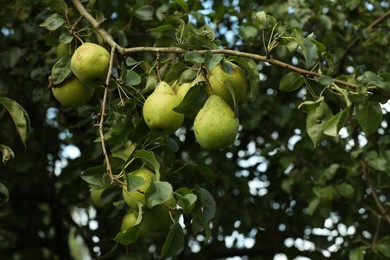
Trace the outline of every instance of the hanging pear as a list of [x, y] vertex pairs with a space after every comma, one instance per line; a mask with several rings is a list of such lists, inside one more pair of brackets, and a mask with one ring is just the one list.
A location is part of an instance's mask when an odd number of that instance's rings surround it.
[[196, 139], [203, 148], [210, 151], [210, 150], [223, 149], [233, 144], [236, 138], [238, 132], [239, 124], [238, 118], [236, 118], [232, 109], [222, 98], [216, 95], [211, 95], [207, 100], [205, 104], [198, 113], [194, 121], [194, 130]]
[[143, 108], [143, 116], [146, 123], [151, 130], [163, 134], [171, 134], [175, 132], [182, 124], [184, 119], [184, 115], [176, 112], [172, 109], [179, 105], [181, 101], [169, 84], [165, 82], [160, 82], [156, 87], [152, 94], [146, 98]]

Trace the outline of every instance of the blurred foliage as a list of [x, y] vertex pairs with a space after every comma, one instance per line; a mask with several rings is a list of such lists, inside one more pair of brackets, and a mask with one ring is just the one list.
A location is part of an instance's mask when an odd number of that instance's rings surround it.
[[[145, 164], [161, 176], [146, 195], [150, 208], [143, 208], [142, 221], [148, 224], [120, 233], [121, 221], [128, 209], [122, 198], [121, 188], [105, 177], [106, 166], [96, 126], [104, 90], [99, 89], [90, 104], [74, 109], [63, 108], [54, 100], [48, 87], [50, 73], [57, 60], [56, 47], [60, 42], [78, 46], [78, 38], [99, 43], [108, 48], [103, 39], [80, 15], [70, 1], [15, 0], [2, 2], [0, 10], [0, 99], [0, 150], [3, 156], [11, 151], [16, 157], [6, 164], [0, 164], [0, 254], [2, 259], [76, 259], [86, 253], [92, 258], [109, 258], [153, 259], [177, 254], [176, 258], [203, 259], [220, 259], [237, 256], [259, 259], [272, 259], [275, 255], [284, 254], [289, 260], [302, 255], [311, 259], [381, 259], [389, 256], [390, 241], [389, 236], [390, 215], [388, 211], [390, 156], [387, 146], [390, 141], [388, 126], [389, 68], [389, 1], [336, 1], [293, 0], [287, 1], [156, 1], [82, 1], [88, 10], [122, 47], [181, 47], [191, 50], [209, 50], [221, 47], [262, 55], [326, 75], [318, 78], [303, 77], [285, 68], [258, 61], [236, 60], [247, 71], [251, 81], [253, 95], [239, 106], [240, 133], [233, 146], [222, 151], [208, 152], [201, 149], [194, 139], [191, 120], [187, 119], [175, 135], [159, 138], [151, 133], [143, 121], [139, 119], [143, 97], [151, 92], [158, 81], [156, 55], [146, 51], [117, 56], [109, 89], [108, 110], [104, 125], [113, 172], [124, 178], [132, 178], [127, 174]], [[160, 54], [159, 75], [171, 83], [178, 79], [184, 82], [197, 78], [191, 71], [199, 69], [202, 62], [208, 69], [220, 56], [197, 55], [191, 51], [188, 55]], [[90, 198], [90, 188], [104, 188], [100, 206], [94, 206]], [[179, 207], [172, 209], [166, 199], [172, 189]], [[158, 206], [164, 206], [170, 218], [155, 218]], [[355, 90], [335, 83], [334, 78], [359, 85]], [[15, 101], [18, 113], [4, 105], [5, 97]], [[68, 151], [71, 146], [81, 153], [74, 158]], [[146, 226], [152, 230], [145, 236], [142, 230]], [[29, 134], [26, 145], [21, 133]], [[167, 221], [167, 225], [155, 225]]]

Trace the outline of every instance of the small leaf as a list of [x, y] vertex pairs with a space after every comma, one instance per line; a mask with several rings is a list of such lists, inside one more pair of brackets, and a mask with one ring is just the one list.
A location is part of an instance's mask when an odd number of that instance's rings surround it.
[[137, 9], [134, 14], [137, 18], [143, 21], [149, 21], [153, 20], [154, 10], [153, 6], [149, 5], [144, 5]]
[[363, 247], [360, 247], [356, 248], [350, 251], [349, 256], [349, 260], [363, 260], [364, 258], [364, 254], [365, 248]]
[[346, 108], [335, 115], [331, 117], [324, 127], [324, 129], [323, 131], [325, 135], [336, 137], [340, 131], [344, 124], [348, 116], [350, 111], [350, 107], [348, 107]]
[[61, 83], [66, 79], [68, 78], [68, 77], [71, 73], [71, 57], [70, 55], [66, 55], [60, 59], [53, 65], [50, 78], [53, 84], [56, 85], [60, 84]]
[[310, 100], [302, 102], [298, 107], [298, 109], [302, 111], [307, 113], [312, 110], [316, 108], [324, 99], [324, 98], [322, 95], [321, 97], [316, 100], [317, 101], [312, 101]]
[[18, 132], [21, 139], [25, 147], [30, 131], [30, 121], [29, 117], [27, 113], [21, 105], [15, 101], [6, 97], [0, 97], [0, 104], [2, 104], [7, 110], [10, 114], [13, 120]]
[[54, 31], [61, 27], [61, 26], [65, 24], [65, 20], [59, 15], [57, 13], [53, 14], [46, 19], [45, 22], [42, 23], [38, 26], [43, 27], [50, 31]]
[[265, 12], [264, 11], [260, 11], [256, 13], [256, 19], [259, 29], [261, 30], [265, 28], [267, 23], [267, 16]]
[[1, 206], [2, 202], [8, 202], [9, 198], [9, 192], [7, 188], [0, 182], [0, 204]]
[[205, 85], [206, 84], [196, 84], [196, 85], [190, 88], [184, 97], [182, 102], [177, 106], [172, 109], [175, 111], [179, 113], [187, 114], [191, 114], [195, 113], [201, 109], [205, 102], [207, 98], [206, 94], [204, 93]]
[[131, 57], [129, 55], [126, 59], [126, 65], [128, 66], [132, 66], [137, 64], [140, 63]]
[[216, 204], [214, 199], [209, 191], [203, 188], [200, 188], [197, 190], [200, 194], [200, 199], [202, 203], [203, 211], [203, 224], [205, 224], [212, 220], [214, 217], [215, 216]]
[[290, 72], [282, 77], [282, 78], [279, 85], [279, 89], [286, 92], [291, 92], [296, 90], [301, 87], [304, 83], [304, 78], [302, 75], [295, 72]]
[[210, 72], [211, 70], [219, 64], [224, 57], [224, 55], [222, 54], [215, 54], [215, 55], [210, 51], [206, 51], [204, 57], [205, 55], [205, 64], [206, 70]]
[[159, 180], [160, 178], [160, 164], [157, 160], [155, 156], [154, 152], [141, 149], [142, 150], [136, 150], [134, 153], [133, 157], [141, 159], [145, 164], [155, 172], [156, 176], [156, 180]]
[[314, 147], [320, 142], [321, 142], [324, 137], [323, 130], [329, 120], [332, 116], [332, 113], [325, 101], [321, 101], [317, 107], [316, 108], [309, 111], [308, 114], [306, 121], [306, 126], [307, 132], [313, 143]]
[[14, 153], [10, 147], [3, 145], [0, 144], [0, 151], [2, 154], [2, 162], [3, 164], [7, 164], [9, 161], [13, 160], [15, 156]]
[[364, 102], [356, 106], [355, 112], [356, 114], [356, 118], [359, 124], [362, 128], [365, 133], [368, 134], [375, 132], [380, 125], [382, 121], [382, 110], [379, 102], [378, 102], [366, 100]]
[[161, 204], [165, 202], [172, 197], [173, 193], [173, 189], [170, 183], [166, 182], [156, 181], [152, 181], [148, 189], [145, 194], [145, 197], [147, 205], [151, 208], [157, 205]]
[[67, 11], [68, 7], [65, 1], [63, 0], [43, 0], [44, 4], [51, 8], [54, 11], [58, 13], [65, 13]]
[[189, 51], [191, 52], [187, 52], [184, 56], [184, 60], [191, 63], [203, 63], [204, 61], [204, 60], [203, 56], [199, 54], [200, 53], [193, 51]]
[[341, 183], [336, 186], [336, 189], [337, 191], [340, 195], [341, 196], [349, 200], [353, 198], [354, 193], [354, 189], [352, 185], [347, 183]]
[[127, 191], [130, 192], [137, 189], [138, 187], [142, 186], [145, 182], [144, 178], [139, 176], [133, 175], [132, 173], [128, 173], [127, 175], [126, 173]]
[[322, 85], [327, 86], [334, 82], [334, 78], [333, 78], [329, 76], [322, 76], [317, 78], [314, 80]]
[[123, 245], [128, 245], [133, 243], [136, 242], [139, 236], [140, 230], [141, 225], [135, 225], [134, 227], [118, 233], [117, 234], [114, 239], [117, 243], [118, 242]]
[[162, 258], [168, 258], [173, 256], [177, 254], [184, 244], [184, 232], [180, 224], [176, 220], [173, 226], [172, 224], [172, 226], [169, 232], [162, 248], [161, 255]]
[[183, 211], [188, 215], [193, 209], [197, 200], [197, 196], [189, 189], [185, 187], [183, 187], [175, 191], [176, 197], [178, 198], [178, 202], [177, 202], [180, 207], [182, 207]]
[[140, 84], [142, 79], [140, 75], [132, 70], [128, 70], [126, 76], [125, 81], [125, 85], [130, 86], [135, 86]]
[[383, 255], [388, 258], [390, 258], [390, 244], [388, 243], [381, 243], [379, 244], [374, 248]]
[[187, 66], [188, 65], [183, 62], [178, 62], [174, 64], [170, 67], [170, 68], [165, 76], [164, 81], [168, 82], [175, 81], [178, 77], [178, 75], [182, 73], [187, 67]]
[[308, 209], [308, 215], [312, 216], [318, 207], [320, 203], [320, 198], [316, 197], [316, 198], [312, 200], [309, 204]]
[[103, 177], [106, 173], [106, 166], [102, 165], [98, 166], [91, 167], [85, 170], [81, 173], [81, 178], [93, 187], [96, 188], [104, 188], [105, 186], [103, 181]]
[[174, 0], [174, 2], [180, 6], [183, 10], [185, 13], [186, 14], [190, 13], [189, 12], [189, 7], [187, 2], [183, 0]]

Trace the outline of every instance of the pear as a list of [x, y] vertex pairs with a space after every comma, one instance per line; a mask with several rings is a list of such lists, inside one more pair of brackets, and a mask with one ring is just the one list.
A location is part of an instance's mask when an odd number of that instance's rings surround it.
[[217, 95], [221, 97], [233, 108], [233, 101], [231, 93], [226, 86], [228, 84], [231, 86], [234, 92], [237, 104], [238, 104], [244, 101], [247, 95], [248, 83], [245, 73], [239, 66], [229, 61], [225, 61], [224, 67], [220, 64], [213, 68], [208, 75], [208, 80], [210, 84], [210, 88], [206, 88], [206, 93], [209, 95]]
[[194, 123], [194, 130], [196, 139], [201, 146], [205, 149], [211, 151], [211, 150], [222, 149], [227, 147], [234, 143], [239, 127], [239, 120], [236, 118], [232, 109], [222, 98], [216, 95], [211, 95], [206, 101], [206, 102], [195, 118]]
[[143, 107], [143, 116], [146, 123], [152, 131], [157, 132], [161, 134], [170, 134], [175, 132], [182, 124], [184, 119], [184, 115], [180, 113], [175, 112], [173, 109], [181, 103], [181, 101], [169, 84], [165, 82], [160, 82], [156, 87], [152, 94], [148, 96], [146, 100]]
[[51, 88], [54, 96], [60, 104], [61, 103], [64, 107], [77, 107], [83, 105], [92, 98], [93, 94], [94, 94], [95, 88], [90, 87], [83, 84], [80, 81], [77, 77], [73, 76], [67, 79], [57, 87]]
[[135, 190], [128, 191], [127, 186], [127, 185], [123, 186], [122, 193], [125, 201], [128, 206], [135, 210], [138, 210], [138, 203], [145, 204], [145, 197], [144, 193], [149, 187], [153, 179], [154, 181], [155, 179], [155, 174], [151, 171], [145, 168], [140, 168], [131, 173], [133, 174], [132, 175], [140, 177], [144, 180], [144, 183]]
[[103, 47], [99, 45], [92, 43], [87, 42], [78, 47], [73, 54], [71, 60], [71, 69], [74, 75], [79, 78], [82, 83], [88, 86], [94, 87], [98, 87], [102, 85], [106, 78], [108, 72], [110, 59], [110, 55], [108, 51]]

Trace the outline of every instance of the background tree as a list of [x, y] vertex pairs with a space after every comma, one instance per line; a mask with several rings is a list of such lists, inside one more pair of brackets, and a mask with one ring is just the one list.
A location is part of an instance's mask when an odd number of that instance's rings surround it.
[[[82, 258], [116, 258], [127, 256], [140, 259], [173, 256], [200, 259], [226, 258], [236, 256], [265, 259], [283, 255], [289, 259], [304, 255], [310, 259], [333, 258], [369, 259], [390, 257], [388, 198], [389, 168], [387, 102], [389, 95], [388, 52], [390, 3], [386, 1], [275, 1], [271, 4], [265, 1], [133, 1], [31, 1], [17, 0], [4, 2], [0, 10], [1, 39], [0, 99], [1, 109], [0, 146], [4, 164], [0, 165], [1, 220], [0, 225], [0, 253], [3, 259]], [[190, 81], [204, 73], [223, 58], [232, 59], [245, 70], [251, 80], [251, 95], [237, 107], [240, 124], [238, 140], [228, 149], [209, 152], [201, 148], [195, 140], [190, 118], [174, 135], [162, 136], [152, 133], [142, 119], [142, 104], [161, 79], [169, 83]], [[82, 41], [91, 41], [103, 46], [113, 55], [107, 85], [95, 89], [95, 96], [86, 105], [75, 108], [65, 108], [54, 99], [48, 85], [69, 75], [69, 54], [59, 61], [56, 51], [60, 43], [70, 43], [67, 55]], [[123, 200], [122, 184], [138, 183], [131, 173], [143, 165], [160, 174], [161, 178], [146, 193], [147, 204], [137, 216], [139, 224], [120, 233], [122, 219], [130, 208]], [[192, 91], [181, 108], [190, 110], [206, 100], [203, 91]], [[105, 188], [97, 205], [91, 202], [90, 190]], [[196, 89], [208, 88], [201, 76]], [[167, 201], [173, 193], [176, 202]]]

